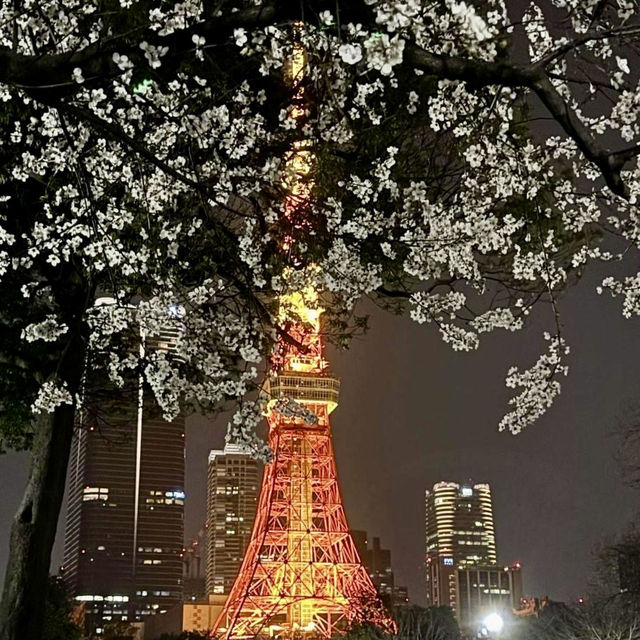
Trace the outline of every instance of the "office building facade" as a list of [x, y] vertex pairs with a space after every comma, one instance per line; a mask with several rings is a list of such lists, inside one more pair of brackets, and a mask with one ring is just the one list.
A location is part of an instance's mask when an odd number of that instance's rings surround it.
[[[61, 574], [72, 597], [84, 606], [86, 632], [100, 635], [108, 624], [125, 620], [131, 622], [143, 620], [151, 614], [165, 611], [182, 600], [182, 557], [184, 537], [184, 420], [180, 417], [170, 422], [164, 420], [151, 396], [137, 380], [123, 389], [115, 389], [105, 381], [104, 372], [97, 366], [87, 370], [87, 385], [95, 388], [89, 390], [86, 410], [73, 441], [68, 471], [68, 498], [64, 558]], [[148, 348], [169, 350], [175, 337], [171, 332], [147, 343]]]
[[209, 455], [208, 467], [207, 517], [206, 590], [209, 595], [229, 594], [241, 565], [251, 534], [256, 512], [261, 480], [261, 465], [241, 446], [233, 444], [226, 444], [223, 450], [212, 450]]
[[488, 484], [460, 484], [452, 482], [439, 482], [430, 490], [426, 490], [425, 504], [427, 599], [429, 605], [442, 606], [451, 606], [455, 611], [457, 604], [457, 570], [480, 565], [495, 566], [497, 562], [496, 546], [492, 504], [490, 488]]
[[520, 563], [515, 563], [508, 567], [486, 566], [469, 566], [457, 569], [457, 592], [456, 596], [457, 606], [456, 612], [459, 624], [462, 630], [476, 631], [484, 618], [491, 613], [505, 614], [519, 609], [523, 598], [522, 571]]

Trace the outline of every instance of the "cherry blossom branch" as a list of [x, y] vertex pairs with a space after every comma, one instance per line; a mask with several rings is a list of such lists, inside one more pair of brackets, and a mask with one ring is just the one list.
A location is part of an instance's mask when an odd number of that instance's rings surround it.
[[548, 67], [552, 62], [578, 48], [590, 42], [601, 40], [605, 40], [622, 36], [637, 35], [640, 33], [640, 26], [636, 25], [625, 25], [621, 27], [604, 31], [588, 32], [570, 41], [555, 49], [539, 60], [535, 64], [543, 68]]
[[226, 14], [220, 17], [200, 23], [195, 27], [182, 30], [166, 37], [158, 38], [157, 34], [144, 27], [123, 28], [123, 33], [95, 43], [81, 50], [56, 54], [27, 55], [18, 53], [8, 47], [0, 47], [0, 82], [22, 88], [43, 91], [54, 89], [65, 94], [75, 94], [82, 87], [71, 78], [75, 68], [81, 68], [87, 80], [94, 78], [103, 79], [120, 75], [124, 72], [113, 60], [113, 53], [126, 54], [133, 60], [139, 59], [147, 64], [139, 45], [145, 33], [149, 40], [160, 40], [174, 52], [193, 50], [192, 35], [196, 33], [206, 38], [209, 43], [222, 42], [231, 34], [234, 28], [259, 26], [272, 23], [278, 16], [275, 5], [264, 5]]
[[[380, 286], [376, 290], [377, 293], [389, 298], [402, 298], [409, 299], [413, 292], [406, 290], [396, 290], [390, 289], [384, 286]], [[437, 287], [444, 286], [451, 286], [459, 279], [452, 277], [442, 280], [438, 280], [422, 291], [429, 293], [434, 291]]]
[[112, 140], [119, 141], [168, 175], [198, 191], [202, 189], [200, 184], [169, 165], [145, 146], [127, 134], [122, 128], [99, 117], [90, 111], [82, 109], [63, 101], [54, 103], [59, 110], [65, 113], [72, 115], [81, 121], [87, 122], [110, 136]]
[[519, 65], [505, 61], [487, 61], [483, 60], [441, 56], [430, 53], [413, 44], [405, 46], [404, 60], [418, 69], [444, 79], [465, 81], [472, 87], [499, 85], [515, 88], [522, 87], [531, 89], [538, 97], [555, 120], [576, 144], [585, 157], [598, 167], [607, 185], [612, 192], [627, 199], [629, 195], [628, 189], [621, 177], [621, 170], [626, 163], [639, 153], [636, 147], [620, 152], [610, 151], [597, 142], [588, 127], [584, 125], [578, 116], [562, 97], [546, 75], [542, 66], [535, 64]]

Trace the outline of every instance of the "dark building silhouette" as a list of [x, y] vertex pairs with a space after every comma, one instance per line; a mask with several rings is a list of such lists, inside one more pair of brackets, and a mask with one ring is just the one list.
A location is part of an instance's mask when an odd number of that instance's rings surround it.
[[[78, 604], [84, 603], [86, 632], [99, 634], [109, 622], [142, 620], [148, 615], [165, 611], [182, 599], [182, 561], [184, 530], [184, 420], [164, 421], [151, 398], [136, 382], [122, 390], [115, 390], [107, 384], [99, 367], [88, 367], [87, 384], [96, 388], [98, 392], [88, 394], [87, 409], [73, 441], [68, 473], [68, 501], [65, 540], [64, 562], [61, 572], [70, 594]], [[160, 338], [146, 343], [148, 348], [170, 350], [176, 335], [168, 332]]]
[[620, 545], [616, 548], [617, 556], [617, 564], [620, 592], [635, 597], [637, 607], [640, 602], [640, 545], [636, 540], [635, 543], [626, 542]]
[[368, 550], [368, 555], [365, 564], [369, 570], [369, 574], [380, 595], [384, 597], [389, 601], [393, 600], [394, 586], [394, 576], [391, 565], [391, 554], [390, 550], [381, 548], [380, 537], [373, 537], [371, 546]]
[[385, 604], [389, 606], [405, 605], [409, 601], [407, 587], [395, 585], [395, 579], [391, 564], [391, 550], [381, 548], [380, 537], [374, 537], [369, 540], [366, 531], [352, 530], [351, 534], [360, 557], [368, 572], [373, 583]]
[[366, 565], [368, 558], [368, 545], [367, 532], [360, 530], [351, 530], [350, 532], [355, 545], [359, 556], [362, 561]]
[[397, 607], [400, 606], [409, 606], [410, 604], [409, 596], [408, 592], [408, 588], [405, 586], [394, 585], [393, 591], [392, 604]]
[[206, 600], [206, 564], [208, 541], [208, 524], [206, 521], [195, 538], [186, 546], [183, 558], [183, 593], [185, 601], [202, 601]]

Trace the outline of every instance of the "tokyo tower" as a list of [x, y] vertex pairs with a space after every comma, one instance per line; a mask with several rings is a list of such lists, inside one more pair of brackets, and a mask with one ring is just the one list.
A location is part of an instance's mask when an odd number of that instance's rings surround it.
[[[266, 412], [269, 428], [269, 443], [273, 453], [272, 461], [266, 466], [252, 536], [238, 575], [214, 629], [214, 634], [227, 640], [252, 637], [330, 637], [357, 623], [372, 623], [392, 632], [396, 626], [384, 610], [368, 574], [359, 557], [348, 527], [337, 478], [329, 416], [338, 404], [339, 380], [331, 374], [323, 354], [318, 296], [311, 287], [301, 292], [281, 297], [279, 304], [297, 319], [286, 327], [290, 340], [280, 340], [273, 356], [266, 386]], [[313, 156], [301, 146], [295, 147], [287, 161], [288, 169], [285, 209], [291, 220], [303, 208], [312, 188], [308, 179]], [[305, 55], [297, 48], [292, 63], [294, 80], [302, 75]], [[289, 248], [286, 240], [283, 252]]]

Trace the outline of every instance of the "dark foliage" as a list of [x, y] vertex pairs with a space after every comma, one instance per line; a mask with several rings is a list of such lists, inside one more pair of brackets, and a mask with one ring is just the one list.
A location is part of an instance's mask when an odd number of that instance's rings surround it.
[[46, 604], [45, 619], [43, 631], [43, 640], [79, 640], [82, 636], [82, 630], [71, 620], [72, 606], [72, 602], [69, 598], [66, 591], [65, 586], [61, 579], [57, 577], [51, 577], [49, 581], [48, 595]]
[[424, 608], [416, 605], [396, 607], [392, 612], [398, 628], [397, 633], [393, 635], [386, 634], [376, 627], [370, 626], [364, 626], [354, 629], [346, 636], [346, 640], [382, 640], [386, 639], [403, 640], [460, 640], [460, 633], [452, 609], [444, 606]]

